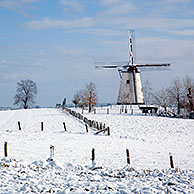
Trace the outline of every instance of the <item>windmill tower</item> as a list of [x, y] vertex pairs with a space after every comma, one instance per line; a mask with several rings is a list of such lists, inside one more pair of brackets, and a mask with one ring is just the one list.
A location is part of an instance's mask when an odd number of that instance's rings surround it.
[[[129, 60], [127, 63], [123, 61], [123, 65], [118, 65], [100, 66], [96, 66], [96, 69], [114, 69], [114, 68], [118, 69], [121, 80], [120, 83], [119, 96], [118, 94], [117, 104], [144, 104], [144, 100], [142, 87], [140, 75], [140, 69], [142, 68], [157, 67], [169, 67], [170, 65], [169, 63], [159, 64], [135, 64], [134, 61], [134, 53], [135, 55], [134, 48], [134, 38], [132, 38], [132, 33], [134, 36], [134, 30], [128, 30], [128, 34], [129, 54]], [[95, 64], [101, 64], [101, 62], [99, 62]]]

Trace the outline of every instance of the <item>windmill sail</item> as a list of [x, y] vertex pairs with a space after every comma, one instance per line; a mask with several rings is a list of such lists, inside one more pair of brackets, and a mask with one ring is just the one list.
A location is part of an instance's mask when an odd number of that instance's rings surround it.
[[159, 64], [137, 64], [136, 67], [169, 67], [170, 65], [170, 63], [163, 63]]
[[125, 68], [129, 67], [128, 62], [129, 61], [120, 61], [118, 62], [95, 62], [95, 66], [96, 64], [95, 68], [100, 70], [105, 69], [111, 69], [118, 68], [116, 69]]
[[128, 32], [128, 38], [129, 54], [129, 65], [134, 65], [136, 62], [136, 49], [135, 44], [136, 46], [135, 41], [135, 30], [131, 29], [129, 29]]
[[133, 61], [134, 63], [133, 58], [133, 48], [131, 34], [129, 29], [128, 33], [129, 47], [129, 64], [132, 65], [133, 65]]
[[[134, 32], [134, 30], [130, 30], [129, 28], [128, 33], [129, 49], [129, 65], [133, 66], [134, 64], [133, 45], [135, 45], [135, 41], [136, 40], [132, 41], [132, 35]], [[138, 94], [139, 96], [137, 89], [137, 83], [136, 76], [136, 72], [135, 68], [132, 68], [133, 85], [134, 95], [135, 103], [138, 103]], [[134, 35], [133, 37], [135, 37]], [[131, 87], [130, 85], [129, 87]]]

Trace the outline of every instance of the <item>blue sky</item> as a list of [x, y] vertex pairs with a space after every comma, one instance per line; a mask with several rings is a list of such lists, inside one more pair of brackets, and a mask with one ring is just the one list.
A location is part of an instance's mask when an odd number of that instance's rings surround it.
[[166, 72], [158, 71], [142, 72], [142, 82], [149, 80], [155, 90], [169, 86], [174, 77], [183, 77], [187, 75], [194, 76], [194, 1], [190, 0], [98, 0], [0, 0], [0, 89], [1, 93], [0, 98], [0, 106], [13, 106], [14, 97], [16, 88], [16, 83], [23, 79], [30, 79], [37, 83], [38, 89], [37, 104], [41, 106], [53, 106], [57, 103], [61, 103], [65, 96], [67, 99], [67, 103], [71, 103], [75, 91], [84, 87], [87, 82], [92, 81], [96, 83], [99, 96], [99, 102], [116, 102], [119, 88], [119, 76], [117, 70], [107, 70], [99, 71], [95, 70], [95, 61], [124, 61], [128, 60], [128, 39], [127, 30], [131, 28], [136, 30], [136, 50], [137, 62], [143, 63], [154, 62], [160, 63], [169, 61], [172, 65], [171, 71]]

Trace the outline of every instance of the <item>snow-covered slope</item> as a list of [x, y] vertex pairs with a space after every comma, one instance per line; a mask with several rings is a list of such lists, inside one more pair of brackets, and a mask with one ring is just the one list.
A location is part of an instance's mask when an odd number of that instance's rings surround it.
[[[0, 193], [40, 192], [77, 193], [85, 193], [89, 192], [98, 193], [166, 193], [168, 188], [169, 192], [178, 193], [185, 191], [185, 193], [194, 192], [193, 178], [194, 150], [193, 140], [194, 138], [194, 120], [173, 119], [150, 116], [146, 116], [139, 114], [120, 114], [118, 106], [114, 106], [106, 115], [106, 108], [100, 108], [96, 110], [97, 114], [84, 112], [84, 116], [93, 120], [101, 121], [110, 127], [111, 135], [108, 136], [104, 134], [96, 135], [94, 129], [89, 129], [89, 133], [86, 132], [84, 123], [61, 110], [57, 109], [38, 109], [22, 110], [0, 111], [0, 158], [2, 158], [0, 164]], [[173, 154], [174, 163], [177, 170], [169, 170], [169, 152]], [[50, 145], [54, 145], [54, 161], [46, 161], [50, 155]], [[126, 152], [126, 148], [129, 149], [131, 158], [131, 165], [127, 167]], [[4, 158], [4, 141], [8, 142], [8, 158]], [[91, 149], [95, 147], [95, 164], [91, 162]], [[41, 132], [41, 122], [44, 122], [44, 130]], [[18, 129], [18, 120], [21, 124], [21, 130]], [[63, 121], [66, 125], [67, 131], [64, 130]], [[92, 168], [98, 168], [93, 171]]]
[[176, 166], [183, 168], [193, 168], [194, 162], [194, 120], [186, 120], [182, 119], [170, 118], [151, 116], [140, 115], [122, 114], [115, 114], [116, 111], [112, 110], [112, 115], [110, 109], [110, 114], [85, 114], [89, 119], [100, 121], [110, 126], [111, 132], [112, 141], [118, 141], [123, 143], [123, 145], [130, 149], [131, 153], [132, 160], [132, 164], [137, 167], [144, 168], [169, 168], [169, 152], [173, 154]]

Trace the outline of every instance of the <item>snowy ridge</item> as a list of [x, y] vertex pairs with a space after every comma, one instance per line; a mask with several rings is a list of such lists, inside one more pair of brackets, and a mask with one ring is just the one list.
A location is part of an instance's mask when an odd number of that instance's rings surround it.
[[185, 171], [173, 170], [170, 169], [166, 170], [160, 170], [156, 169], [152, 170], [136, 170], [128, 165], [120, 169], [104, 168], [98, 168], [92, 165], [90, 166], [82, 166], [78, 165], [74, 166], [73, 164], [68, 163], [61, 165], [56, 164], [55, 161], [36, 161], [26, 166], [23, 164], [13, 159], [3, 158], [0, 162], [0, 168], [1, 172], [0, 179], [1, 180], [0, 185], [1, 193], [77, 193], [120, 193], [124, 194], [129, 193], [157, 193], [166, 194], [167, 192], [172, 193], [192, 193], [194, 189], [193, 184], [193, 177], [194, 171], [190, 170]]
[[[194, 127], [194, 120], [173, 119], [151, 116], [144, 116], [134, 106], [133, 116], [129, 110], [126, 114], [120, 114], [118, 106], [114, 106], [109, 111], [107, 115], [107, 108], [98, 108], [95, 114], [84, 111], [83, 115], [90, 119], [100, 121], [110, 126], [111, 136], [103, 135], [96, 135], [92, 129], [89, 129], [89, 133], [86, 133], [85, 126], [82, 122], [59, 109], [38, 109], [24, 110], [0, 111], [0, 193], [168, 193], [187, 193], [194, 193], [194, 174], [193, 170], [194, 158], [194, 147], [193, 143], [194, 135], [193, 131]], [[49, 162], [50, 145], [54, 145], [54, 160]], [[170, 169], [169, 152], [173, 154], [175, 169]], [[4, 159], [4, 141], [8, 142], [8, 157]], [[127, 165], [126, 152], [126, 147], [130, 152], [130, 157], [131, 165]], [[91, 161], [91, 149], [95, 147], [95, 163]], [[41, 122], [44, 122], [44, 130], [41, 132]], [[64, 131], [63, 122], [66, 123], [67, 131]], [[21, 124], [21, 130], [18, 129], [18, 120]], [[80, 108], [75, 111], [81, 112]]]

